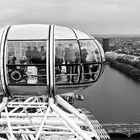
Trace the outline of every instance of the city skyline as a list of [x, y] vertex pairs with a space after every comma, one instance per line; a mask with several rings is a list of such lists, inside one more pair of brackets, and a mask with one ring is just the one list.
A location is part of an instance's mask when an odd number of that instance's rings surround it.
[[140, 11], [140, 1], [136, 0], [135, 1], [129, 0], [29, 0], [11, 0], [13, 1], [7, 0], [0, 0], [0, 25], [1, 27], [9, 24], [28, 24], [33, 23], [54, 24], [59, 25], [66, 26], [78, 29], [90, 34], [140, 34], [140, 20], [138, 16], [138, 14]]

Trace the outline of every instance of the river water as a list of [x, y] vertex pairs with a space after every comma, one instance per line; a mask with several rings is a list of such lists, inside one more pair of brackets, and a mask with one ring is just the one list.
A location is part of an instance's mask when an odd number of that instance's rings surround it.
[[[137, 82], [128, 77], [122, 73], [106, 65], [104, 72], [102, 76], [97, 83], [93, 84], [92, 86], [87, 89], [85, 89], [82, 93], [84, 97], [84, 101], [76, 101], [74, 105], [74, 106], [79, 107], [83, 107], [87, 109], [93, 113], [100, 123], [133, 123], [137, 122], [140, 123], [140, 108], [139, 110], [140, 104], [140, 82]], [[118, 140], [124, 140], [122, 139], [118, 138], [120, 139]], [[117, 137], [115, 140], [118, 139]]]

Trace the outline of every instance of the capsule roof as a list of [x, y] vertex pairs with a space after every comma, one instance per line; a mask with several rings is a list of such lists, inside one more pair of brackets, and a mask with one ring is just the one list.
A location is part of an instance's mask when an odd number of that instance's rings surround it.
[[[7, 38], [9, 40], [26, 40], [31, 39], [29, 40], [44, 39], [48, 39], [49, 37], [49, 30], [50, 25], [40, 24], [29, 24], [25, 25], [12, 25], [9, 30]], [[78, 30], [69, 28], [68, 27], [60, 26], [54, 26], [54, 38], [57, 39], [90, 39], [91, 37], [84, 33]]]

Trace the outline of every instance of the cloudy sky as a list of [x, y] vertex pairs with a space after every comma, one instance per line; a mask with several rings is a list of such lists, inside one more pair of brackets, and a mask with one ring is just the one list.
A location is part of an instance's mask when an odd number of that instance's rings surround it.
[[3, 26], [8, 24], [12, 24], [35, 23], [42, 23], [62, 25], [75, 28], [91, 34], [93, 33], [98, 34], [140, 34], [140, 0], [0, 0], [0, 26]]

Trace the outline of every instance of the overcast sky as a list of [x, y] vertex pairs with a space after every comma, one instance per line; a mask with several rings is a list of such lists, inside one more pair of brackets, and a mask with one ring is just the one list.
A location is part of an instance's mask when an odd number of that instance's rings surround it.
[[133, 34], [140, 34], [140, 0], [0, 0], [0, 26], [3, 26], [8, 24], [12, 24], [35, 23], [40, 23], [53, 24], [62, 25], [75, 28], [81, 30], [90, 34], [94, 33], [97, 34]]

